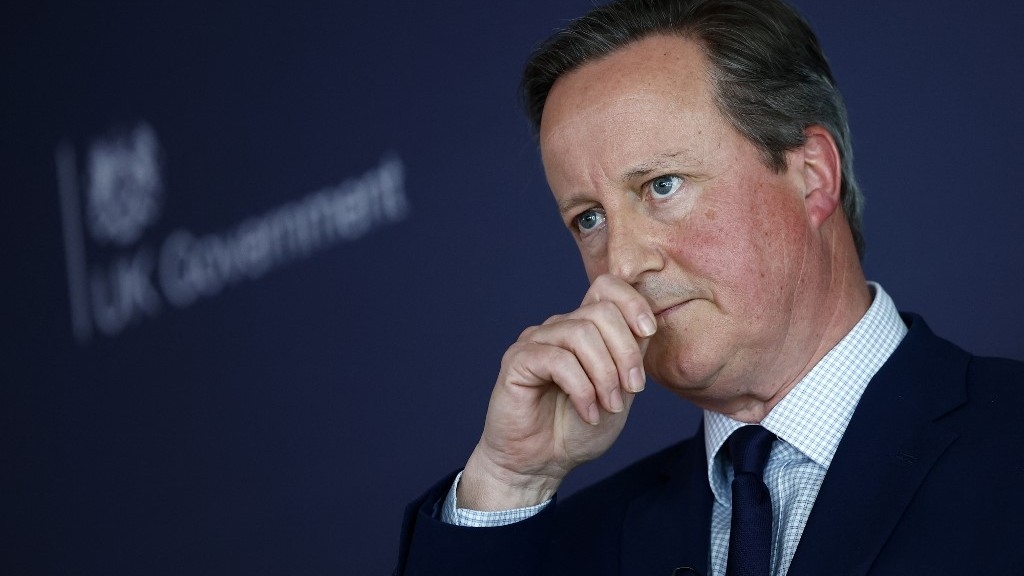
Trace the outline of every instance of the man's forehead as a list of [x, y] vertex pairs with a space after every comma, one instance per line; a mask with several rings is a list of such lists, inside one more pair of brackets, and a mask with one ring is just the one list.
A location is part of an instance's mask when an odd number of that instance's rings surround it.
[[598, 117], [613, 123], [626, 117], [652, 112], [673, 98], [683, 105], [695, 103], [709, 96], [706, 60], [700, 47], [694, 42], [678, 36], [657, 35], [636, 41], [600, 59], [589, 62], [565, 74], [556, 81], [549, 92], [541, 120], [540, 135], [542, 147], [544, 140], [563, 130], [572, 130], [574, 124]]
[[[622, 137], [627, 136], [617, 130], [623, 124], [638, 126], [646, 121], [657, 122], [656, 117], [665, 105], [651, 94], [635, 93], [616, 97], [584, 96], [580, 98], [555, 101], [550, 108], [551, 113], [542, 125], [539, 140], [542, 151], [548, 145], [561, 146], [567, 140], [572, 141], [585, 135], [592, 137]], [[593, 133], [596, 128], [597, 134]]]

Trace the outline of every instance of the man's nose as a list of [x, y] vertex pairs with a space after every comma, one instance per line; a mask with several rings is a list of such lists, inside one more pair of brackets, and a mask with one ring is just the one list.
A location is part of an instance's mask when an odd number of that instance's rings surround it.
[[662, 265], [662, 257], [650, 229], [632, 220], [609, 223], [607, 251], [609, 272], [627, 282], [633, 284], [646, 272], [659, 269]]

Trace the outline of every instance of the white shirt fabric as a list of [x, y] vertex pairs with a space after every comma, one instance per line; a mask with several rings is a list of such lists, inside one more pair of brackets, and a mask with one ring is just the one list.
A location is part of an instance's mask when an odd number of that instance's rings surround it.
[[[825, 475], [859, 401], [870, 380], [897, 347], [907, 331], [891, 299], [878, 284], [870, 284], [874, 296], [872, 305], [860, 321], [773, 409], [759, 424], [777, 436], [763, 477], [772, 497], [773, 514], [772, 575], [781, 576], [787, 572]], [[708, 478], [714, 497], [711, 528], [710, 576], [725, 576], [729, 545], [733, 471], [721, 449], [732, 432], [745, 424], [718, 413], [705, 411], [705, 444], [708, 457]]]
[[[896, 348], [907, 331], [892, 300], [879, 284], [868, 283], [874, 299], [865, 315], [854, 327], [774, 408], [760, 424], [777, 436], [765, 472], [765, 480], [772, 497], [773, 515], [772, 575], [784, 576], [788, 570], [819, 489], [841, 439], [867, 384]], [[745, 424], [718, 413], [705, 411], [705, 444], [708, 457], [708, 478], [714, 497], [711, 527], [710, 576], [724, 576], [730, 531], [732, 469], [721, 449], [731, 433]], [[442, 507], [442, 522], [461, 526], [480, 527], [501, 526], [526, 519], [542, 510], [550, 501], [532, 507], [496, 512], [483, 512], [458, 508], [456, 494], [461, 473], [456, 479]]]

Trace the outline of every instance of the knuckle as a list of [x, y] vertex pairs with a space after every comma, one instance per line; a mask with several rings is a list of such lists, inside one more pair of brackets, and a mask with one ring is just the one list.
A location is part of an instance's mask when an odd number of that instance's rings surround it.
[[619, 387], [619, 374], [617, 368], [613, 365], [607, 365], [600, 368], [597, 375], [600, 380], [602, 389], [608, 392], [617, 387]]
[[592, 288], [597, 288], [599, 289], [606, 288], [612, 285], [615, 280], [615, 276], [611, 274], [602, 274], [596, 278], [592, 284]]
[[612, 300], [602, 300], [594, 304], [594, 309], [603, 316], [607, 317], [618, 314], [618, 307]]
[[565, 370], [574, 365], [578, 364], [575, 354], [563, 348], [557, 347], [550, 347], [546, 350], [547, 354], [547, 361], [563, 370]]
[[540, 327], [538, 326], [530, 326], [521, 332], [518, 339], [517, 338], [517, 343], [527, 342], [533, 340]]
[[580, 319], [576, 319], [573, 323], [573, 330], [576, 332], [581, 332], [588, 337], [600, 336], [600, 330], [596, 323], [591, 318], [582, 318]]
[[524, 346], [521, 342], [516, 342], [509, 347], [504, 353], [501, 360], [501, 364], [506, 366], [515, 363], [516, 359], [522, 354]]
[[546, 319], [541, 325], [546, 326], [557, 323], [563, 320], [567, 316], [564, 314], [555, 314]]
[[588, 340], [599, 334], [599, 330], [594, 321], [586, 317], [568, 317], [560, 323], [559, 328], [564, 331], [562, 336], [570, 346], [573, 342], [582, 338]]

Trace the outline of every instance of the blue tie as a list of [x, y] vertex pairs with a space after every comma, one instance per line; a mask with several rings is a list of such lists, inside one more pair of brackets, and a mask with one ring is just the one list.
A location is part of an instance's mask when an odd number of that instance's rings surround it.
[[759, 425], [748, 425], [738, 429], [728, 438], [728, 448], [734, 470], [734, 479], [732, 483], [732, 516], [726, 576], [768, 576], [770, 572], [772, 525], [772, 507], [770, 494], [763, 480], [763, 473], [776, 436]]

